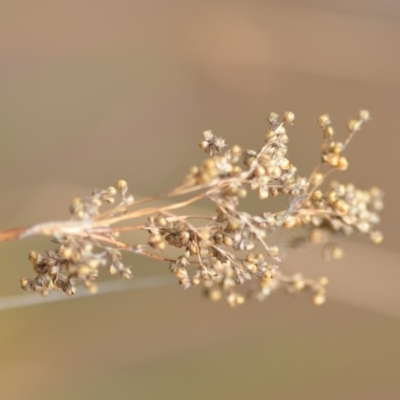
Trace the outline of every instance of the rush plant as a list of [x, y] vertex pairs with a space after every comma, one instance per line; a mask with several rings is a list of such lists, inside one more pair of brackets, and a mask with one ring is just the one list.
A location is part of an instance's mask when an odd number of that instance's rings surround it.
[[[70, 203], [70, 220], [42, 223], [29, 227], [0, 232], [0, 241], [26, 238], [32, 235], [50, 236], [56, 247], [43, 253], [30, 252], [29, 259], [33, 266], [35, 277], [21, 279], [21, 287], [28, 291], [33, 290], [47, 297], [54, 288], [73, 296], [80, 282], [91, 292], [97, 292], [96, 282], [100, 271], [104, 269], [111, 275], [118, 274], [127, 279], [132, 277], [131, 267], [124, 265], [123, 254], [129, 252], [165, 262], [182, 287], [202, 286], [207, 296], [214, 301], [225, 298], [230, 306], [241, 305], [248, 297], [261, 301], [281, 285], [291, 292], [309, 291], [316, 306], [326, 302], [326, 276], [316, 280], [305, 278], [300, 272], [292, 276], [285, 275], [281, 269], [280, 246], [268, 244], [268, 237], [279, 229], [299, 229], [303, 241], [322, 246], [325, 258], [336, 259], [343, 255], [341, 248], [333, 242], [335, 237], [361, 233], [368, 234], [373, 242], [380, 243], [384, 236], [375, 228], [380, 220], [378, 212], [383, 209], [383, 194], [377, 187], [362, 191], [350, 183], [342, 184], [336, 181], [326, 182], [333, 171], [345, 171], [349, 164], [344, 152], [356, 133], [370, 117], [368, 111], [362, 109], [357, 118], [348, 122], [348, 134], [344, 141], [336, 140], [329, 116], [323, 114], [318, 120], [323, 136], [319, 163], [308, 177], [299, 176], [296, 168], [287, 157], [289, 137], [286, 130], [295, 120], [293, 112], [285, 112], [282, 117], [275, 113], [270, 113], [264, 142], [259, 150], [245, 150], [237, 145], [227, 147], [224, 140], [209, 131], [204, 132], [200, 147], [208, 156], [200, 165], [192, 167], [180, 185], [165, 193], [146, 198], [136, 199], [129, 191], [127, 182], [123, 180], [105, 190], [94, 190], [92, 194], [84, 198], [76, 198]], [[242, 200], [251, 191], [255, 191], [265, 203], [264, 212], [255, 215], [242, 207]], [[268, 198], [282, 195], [289, 199], [287, 208], [278, 212], [268, 212]], [[212, 203], [216, 211], [192, 214], [190, 205], [205, 201]], [[163, 206], [155, 204], [161, 199], [168, 200]], [[135, 232], [142, 233], [143, 239], [139, 239]]]

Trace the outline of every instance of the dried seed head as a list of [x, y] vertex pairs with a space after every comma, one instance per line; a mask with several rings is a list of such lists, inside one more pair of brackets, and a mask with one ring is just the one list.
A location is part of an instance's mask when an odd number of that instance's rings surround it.
[[277, 113], [273, 112], [271, 112], [268, 118], [268, 122], [269, 121], [271, 125], [274, 125], [278, 123], [279, 119], [279, 115]]
[[313, 298], [313, 304], [317, 306], [323, 305], [326, 301], [326, 296], [323, 294], [317, 293]]
[[125, 197], [125, 204], [128, 206], [132, 205], [134, 202], [134, 197], [133, 195], [129, 195]]
[[126, 191], [128, 186], [126, 181], [121, 179], [117, 182], [117, 187], [119, 191], [124, 192]]
[[25, 290], [29, 290], [30, 288], [30, 282], [27, 278], [23, 277], [22, 279], [21, 277], [20, 283], [20, 287]]
[[347, 157], [341, 156], [338, 161], [337, 164], [337, 168], [340, 170], [346, 170], [348, 167], [348, 162], [346, 158]]
[[314, 174], [313, 175], [311, 180], [311, 184], [314, 186], [319, 186], [323, 183], [324, 179], [324, 175], [322, 173], [318, 172]]
[[329, 116], [330, 115], [324, 114], [319, 117], [318, 122], [321, 128], [324, 128], [331, 123]]
[[114, 264], [110, 264], [108, 268], [109, 274], [111, 275], [115, 275], [118, 271], [115, 265]]
[[294, 113], [289, 111], [286, 111], [283, 118], [284, 122], [291, 124], [294, 121], [295, 117]]
[[360, 110], [359, 115], [359, 119], [364, 122], [366, 122], [370, 120], [370, 114], [368, 110]]
[[277, 134], [273, 129], [269, 129], [265, 135], [265, 140], [268, 144], [269, 143], [273, 142], [277, 140]]
[[335, 201], [333, 205], [334, 210], [340, 215], [344, 215], [348, 214], [350, 208], [348, 204], [342, 199], [339, 199]]
[[127, 280], [132, 279], [133, 275], [130, 269], [125, 267], [121, 272], [121, 274], [122, 278]]
[[323, 195], [321, 191], [319, 190], [317, 190], [313, 192], [311, 197], [312, 197], [313, 200], [320, 201], [322, 199]]
[[220, 300], [222, 296], [222, 291], [216, 288], [213, 288], [208, 291], [208, 296], [211, 301], [216, 302]]
[[350, 133], [358, 131], [361, 127], [362, 121], [360, 120], [355, 120], [353, 119], [348, 121], [348, 129]]
[[327, 286], [329, 282], [329, 279], [328, 278], [324, 276], [325, 277], [321, 277], [319, 280], [319, 283], [323, 286]]
[[329, 153], [323, 157], [324, 161], [330, 166], [333, 167], [337, 167], [340, 159], [339, 155], [334, 153]]
[[[296, 275], [290, 278], [278, 270], [280, 260], [280, 246], [269, 246], [264, 239], [281, 227], [288, 229], [299, 226], [303, 233], [290, 244], [295, 247], [307, 242], [324, 245], [325, 259], [338, 259], [344, 255], [340, 246], [329, 244], [332, 236], [339, 233], [348, 235], [354, 232], [368, 233], [374, 242], [379, 243], [383, 237], [376, 227], [380, 220], [378, 212], [383, 206], [383, 194], [377, 189], [361, 191], [351, 184], [345, 185], [334, 182], [326, 193], [318, 189], [327, 176], [318, 166], [308, 179], [298, 175], [297, 168], [291, 164], [288, 152], [286, 126], [294, 122], [293, 112], [285, 112], [281, 121], [278, 114], [272, 112], [268, 119], [270, 123], [265, 142], [259, 150], [243, 150], [237, 145], [222, 153], [226, 142], [209, 131], [204, 131], [200, 147], [211, 156], [199, 166], [193, 167], [182, 185], [169, 192], [168, 197], [184, 195], [188, 197], [168, 207], [154, 205], [128, 213], [128, 206], [134, 205], [134, 197], [129, 193], [126, 181], [120, 180], [116, 187], [93, 191], [90, 196], [73, 200], [70, 208], [72, 224], [45, 225], [42, 232], [54, 236], [56, 250], [40, 254], [31, 251], [29, 258], [37, 275], [33, 280], [21, 279], [21, 286], [26, 290], [34, 290], [46, 296], [53, 287], [70, 295], [75, 294], [76, 284], [84, 284], [90, 292], [97, 291], [95, 282], [103, 266], [112, 276], [118, 272], [123, 278], [132, 278], [132, 271], [122, 263], [122, 249], [146, 256], [170, 262], [170, 269], [184, 289], [201, 284], [210, 300], [216, 301], [225, 296], [232, 307], [242, 304], [247, 297], [262, 301], [279, 285], [287, 287], [291, 291], [312, 291], [314, 304], [321, 305], [325, 300], [326, 277], [315, 281]], [[324, 139], [320, 157], [327, 166], [342, 170], [348, 167], [347, 159], [342, 154], [353, 134], [369, 117], [369, 113], [361, 110], [358, 119], [349, 122], [350, 133], [344, 144], [332, 140], [334, 132], [328, 115], [322, 115], [318, 121], [323, 131]], [[241, 200], [247, 193], [248, 188], [257, 192], [260, 198], [276, 196], [292, 196], [292, 200], [285, 210], [254, 215], [243, 210]], [[217, 211], [213, 214], [195, 215], [175, 211], [198, 200], [208, 200], [213, 202]], [[147, 235], [140, 244], [133, 245], [123, 240], [127, 230], [144, 231]], [[246, 297], [236, 292], [237, 286], [253, 279], [256, 283]], [[137, 218], [149, 217], [146, 223], [140, 222], [114, 229], [114, 223]], [[176, 256], [161, 254], [168, 246], [179, 252]], [[256, 246], [263, 249], [264, 255], [251, 253]], [[112, 204], [116, 205], [102, 210], [106, 202]]]
[[74, 286], [68, 285], [64, 288], [64, 292], [69, 296], [73, 296], [76, 292], [76, 288]]
[[338, 154], [339, 154], [343, 151], [344, 147], [343, 143], [341, 142], [331, 142], [330, 147], [332, 152]]
[[107, 195], [110, 196], [115, 196], [117, 194], [117, 190], [112, 186], [111, 186], [107, 188]]
[[370, 233], [370, 237], [373, 242], [377, 244], [381, 243], [382, 242], [384, 238], [382, 233], [379, 231], [374, 231]]
[[334, 129], [329, 125], [324, 127], [323, 136], [324, 139], [327, 140], [332, 138], [334, 134]]
[[343, 248], [337, 245], [326, 245], [324, 249], [324, 259], [328, 261], [331, 260], [339, 260], [343, 258], [344, 257], [344, 253]]
[[293, 284], [295, 288], [295, 289], [299, 291], [304, 289], [306, 286], [306, 284], [304, 280], [302, 279], [296, 279]]

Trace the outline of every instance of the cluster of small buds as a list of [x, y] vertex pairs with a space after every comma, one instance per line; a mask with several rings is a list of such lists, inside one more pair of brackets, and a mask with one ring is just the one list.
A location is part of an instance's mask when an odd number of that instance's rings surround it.
[[[308, 226], [312, 228], [326, 229], [332, 232], [344, 233], [346, 235], [352, 235], [355, 231], [372, 234], [371, 238], [380, 236], [375, 229], [376, 225], [380, 222], [379, 212], [383, 207], [383, 194], [381, 190], [375, 187], [367, 191], [356, 189], [353, 184], [343, 184], [333, 181], [327, 191], [316, 190], [312, 192], [310, 198], [304, 202], [305, 208], [290, 216], [285, 220], [285, 228], [291, 228], [295, 226]], [[372, 240], [377, 244], [382, 240]]]
[[134, 202], [134, 196], [128, 193], [128, 187], [125, 180], [119, 180], [117, 184], [117, 188], [111, 186], [104, 190], [95, 189], [91, 195], [84, 198], [74, 198], [71, 203], [69, 209], [72, 220], [90, 220], [99, 216], [103, 203], [110, 204], [115, 204], [117, 194], [120, 193], [121, 197], [121, 201], [112, 211], [112, 215], [116, 215], [126, 213], [128, 209]]
[[287, 292], [291, 294], [302, 292], [311, 292], [313, 304], [318, 306], [324, 304], [326, 301], [326, 287], [328, 283], [328, 277], [322, 277], [315, 281], [305, 278], [301, 273], [297, 273], [290, 277], [285, 279], [286, 287]]
[[[328, 260], [337, 260], [343, 258], [344, 254], [343, 249], [335, 243], [330, 240], [341, 234], [350, 235], [356, 232], [368, 234], [374, 243], [380, 243], [383, 239], [382, 233], [375, 228], [380, 222], [379, 212], [383, 209], [383, 192], [376, 186], [367, 191], [358, 189], [352, 184], [341, 184], [336, 181], [331, 181], [328, 190], [322, 191], [319, 187], [323, 184], [328, 173], [322, 174], [317, 168], [310, 178], [311, 189], [307, 200], [303, 202], [302, 210], [289, 216], [285, 222], [285, 228], [304, 226], [308, 228], [309, 232], [308, 240], [313, 244], [323, 244], [323, 259]], [[356, 132], [361, 128], [362, 124], [370, 119], [369, 111], [361, 110], [358, 118], [348, 121], [348, 136], [345, 143], [332, 141], [334, 133], [329, 116], [325, 114], [320, 117], [318, 121], [324, 133], [324, 140], [321, 151], [323, 162], [331, 168], [328, 172], [335, 169], [340, 170], [346, 169], [348, 165], [347, 159], [341, 155]]]
[[[38, 291], [45, 295], [53, 288], [62, 290], [70, 295], [75, 293], [76, 283], [80, 281], [92, 292], [96, 291], [95, 281], [102, 266], [112, 275], [119, 273], [125, 278], [131, 278], [132, 272], [122, 261], [122, 251], [130, 251], [140, 255], [167, 262], [170, 270], [183, 288], [202, 286], [207, 297], [214, 301], [224, 298], [231, 307], [243, 304], [248, 297], [261, 302], [280, 286], [285, 286], [289, 293], [310, 292], [315, 306], [325, 303], [328, 279], [324, 277], [316, 280], [305, 278], [300, 274], [286, 276], [280, 271], [281, 255], [280, 247], [267, 244], [268, 236], [279, 229], [305, 228], [304, 240], [313, 244], [323, 245], [325, 259], [340, 259], [343, 255], [342, 248], [329, 240], [331, 236], [366, 232], [376, 244], [384, 238], [375, 226], [379, 223], [379, 212], [383, 207], [383, 194], [377, 187], [367, 191], [358, 190], [351, 184], [344, 185], [333, 181], [327, 190], [320, 189], [330, 171], [347, 169], [348, 163], [343, 153], [353, 136], [369, 118], [369, 113], [363, 109], [357, 119], [348, 122], [349, 135], [344, 142], [333, 140], [334, 132], [328, 115], [322, 115], [318, 121], [323, 131], [322, 165], [328, 166], [328, 172], [322, 173], [319, 166], [307, 177], [298, 176], [296, 167], [288, 159], [288, 127], [293, 124], [295, 117], [292, 112], [285, 112], [282, 117], [275, 113], [270, 114], [264, 143], [259, 150], [245, 150], [236, 145], [226, 149], [226, 141], [205, 130], [200, 146], [209, 157], [200, 165], [192, 168], [182, 184], [165, 194], [166, 199], [183, 195], [183, 200], [161, 207], [142, 207], [147, 203], [162, 197], [161, 195], [135, 201], [125, 181], [120, 180], [116, 187], [95, 191], [85, 199], [74, 199], [70, 208], [72, 225], [62, 223], [32, 228], [31, 232], [51, 232], [58, 247], [54, 251], [43, 254], [31, 253], [30, 258], [37, 276], [33, 280], [22, 279], [21, 286], [25, 289]], [[289, 206], [281, 212], [263, 212], [260, 216], [241, 210], [240, 203], [250, 190], [256, 191], [261, 200], [281, 195], [289, 198]], [[179, 215], [175, 211], [201, 200], [208, 200], [216, 206], [215, 214], [194, 215], [188, 214]], [[134, 245], [121, 240], [120, 233], [125, 231], [145, 232], [148, 238]], [[116, 224], [146, 217], [147, 221], [123, 227]], [[249, 290], [245, 293], [242, 285], [247, 282]], [[173, 257], [165, 252], [174, 248]], [[105, 204], [111, 205], [106, 211], [101, 210]], [[121, 199], [116, 205], [117, 193]]]
[[223, 149], [226, 145], [225, 140], [214, 135], [211, 130], [208, 130], [203, 132], [203, 140], [199, 145], [206, 153], [211, 155], [212, 156], [221, 154]]
[[357, 119], [351, 119], [348, 123], [348, 128], [349, 134], [345, 142], [337, 141], [333, 141], [334, 131], [331, 125], [330, 117], [326, 114], [319, 117], [318, 121], [320, 126], [323, 131], [323, 137], [324, 139], [321, 150], [322, 156], [322, 161], [330, 167], [340, 170], [346, 170], [348, 167], [348, 159], [342, 154], [355, 133], [361, 129], [363, 123], [370, 120], [370, 116], [368, 110], [361, 110]]
[[330, 167], [336, 168], [339, 170], [346, 170], [348, 167], [348, 162], [346, 157], [342, 155], [342, 153], [345, 147], [343, 142], [333, 140], [334, 133], [329, 116], [325, 114], [321, 116], [318, 121], [320, 126], [323, 130], [323, 137], [324, 139], [321, 150], [322, 161]]
[[[133, 276], [129, 267], [124, 266], [121, 251], [111, 246], [100, 245], [94, 235], [82, 232], [78, 235], [66, 235], [58, 233], [54, 233], [53, 242], [58, 244], [57, 249], [40, 254], [34, 251], [30, 251], [29, 258], [37, 275], [34, 279], [21, 278], [21, 287], [27, 291], [33, 290], [47, 296], [52, 289], [63, 290], [68, 296], [76, 293], [76, 284], [81, 281], [91, 293], [97, 293], [96, 281], [98, 277], [100, 268], [107, 268], [111, 275], [118, 273], [127, 280]], [[91, 220], [101, 217], [108, 218], [126, 213], [127, 207], [133, 203], [133, 196], [127, 193], [128, 189], [126, 182], [121, 179], [117, 185], [117, 189], [113, 187], [103, 190], [94, 190], [92, 194], [83, 199], [74, 198], [70, 206], [71, 220]], [[119, 191], [121, 198], [120, 203], [102, 216], [100, 212], [103, 203], [114, 204]], [[106, 236], [112, 241], [118, 237], [118, 232], [109, 231]]]

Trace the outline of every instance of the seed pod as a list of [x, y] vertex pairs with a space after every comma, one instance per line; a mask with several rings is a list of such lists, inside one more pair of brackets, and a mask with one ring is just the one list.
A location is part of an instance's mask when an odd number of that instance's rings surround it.
[[320, 126], [320, 127], [324, 128], [331, 123], [329, 116], [330, 115], [324, 114], [319, 117], [318, 122]]
[[283, 120], [286, 122], [292, 124], [295, 118], [295, 117], [294, 113], [289, 111], [286, 111], [284, 114]]
[[323, 305], [326, 301], [326, 296], [323, 294], [317, 293], [313, 298], [312, 300], [314, 305], [318, 306]]

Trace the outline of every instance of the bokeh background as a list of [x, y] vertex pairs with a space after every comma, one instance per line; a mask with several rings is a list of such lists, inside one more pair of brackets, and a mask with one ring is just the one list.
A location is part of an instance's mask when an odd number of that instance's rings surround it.
[[[294, 111], [297, 120], [290, 133], [292, 160], [306, 176], [317, 161], [321, 135], [315, 118], [328, 112], [339, 135], [345, 135], [345, 122], [366, 107], [374, 117], [347, 150], [351, 168], [340, 178], [366, 188], [376, 183], [387, 193], [382, 225], [386, 240], [378, 248], [364, 238], [355, 238], [345, 244], [346, 258], [338, 263], [323, 263], [318, 249], [300, 252], [286, 259], [282, 268], [330, 278], [330, 300], [324, 307], [314, 308], [307, 297], [294, 298], [278, 293], [262, 304], [248, 304], [232, 311], [224, 304], [210, 304], [196, 289], [184, 292], [176, 285], [151, 288], [0, 311], [0, 386], [2, 399], [269, 399], [400, 399], [400, 318], [399, 191], [400, 5], [397, 1], [297, 0], [264, 1], [138, 0], [0, 0], [0, 229], [67, 217], [69, 199], [126, 178], [136, 196], [160, 192], [179, 182], [189, 167], [203, 157], [197, 146], [202, 130], [209, 129], [242, 147], [257, 148], [262, 142], [269, 112]], [[29, 249], [49, 247], [44, 239], [37, 238], [0, 244], [0, 299], [19, 294], [19, 277], [32, 273], [26, 257]], [[167, 267], [132, 258], [136, 277], [165, 273]]]

